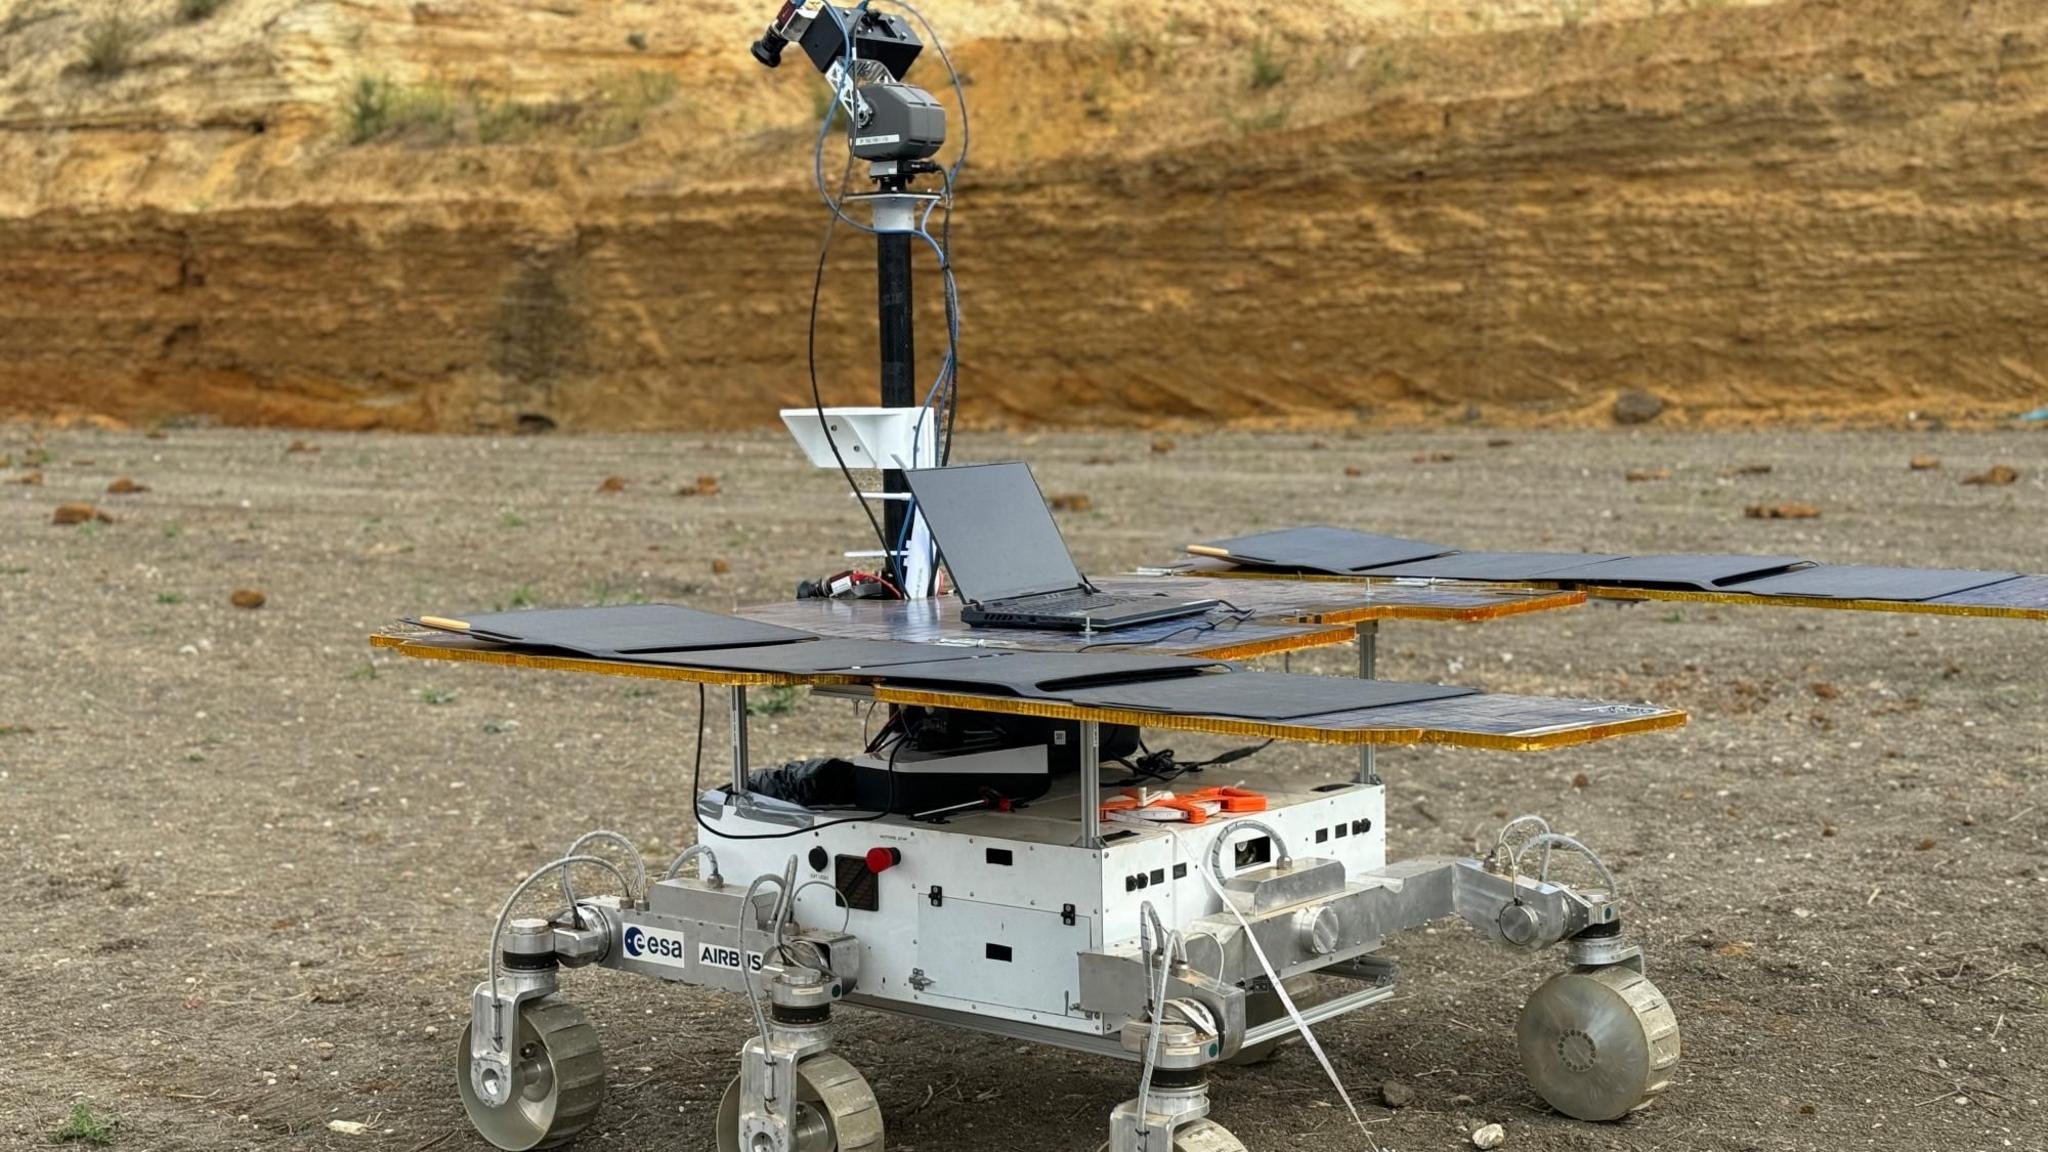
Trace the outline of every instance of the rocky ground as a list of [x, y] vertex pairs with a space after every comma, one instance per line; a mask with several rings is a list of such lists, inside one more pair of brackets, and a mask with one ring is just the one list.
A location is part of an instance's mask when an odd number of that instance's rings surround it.
[[[0, 1148], [41, 1148], [78, 1103], [115, 1120], [114, 1145], [133, 1149], [475, 1149], [453, 1089], [453, 1049], [492, 914], [508, 885], [587, 828], [617, 827], [663, 859], [690, 838], [686, 782], [696, 694], [682, 687], [415, 663], [373, 655], [364, 636], [399, 613], [648, 598], [719, 608], [783, 596], [861, 536], [836, 476], [801, 467], [779, 438], [394, 438], [207, 431], [32, 434], [0, 430], [10, 484], [0, 487], [0, 881], [11, 988], [0, 1004]], [[1626, 1123], [1588, 1127], [1548, 1114], [1521, 1081], [1510, 1035], [1521, 1000], [1556, 962], [1487, 949], [1456, 924], [1398, 941], [1406, 983], [1393, 1002], [1319, 1029], [1369, 1122], [1356, 1132], [1305, 1051], [1218, 1078], [1217, 1115], [1256, 1148], [1456, 1149], [1479, 1122], [1504, 1123], [1509, 1149], [2038, 1149], [2048, 1142], [2048, 937], [2042, 929], [2048, 801], [2048, 636], [2039, 624], [1675, 605], [1597, 606], [1489, 625], [1394, 625], [1381, 642], [1385, 675], [1680, 704], [1694, 717], [1686, 729], [1547, 756], [1419, 750], [1383, 753], [1395, 854], [1469, 850], [1508, 814], [1537, 810], [1606, 851], [1621, 871], [1637, 932], [1684, 1024], [1685, 1064], [1669, 1095]], [[1028, 455], [1051, 492], [1090, 496], [1064, 523], [1085, 568], [1104, 572], [1166, 555], [1190, 537], [1317, 519], [1473, 546], [1798, 552], [1825, 559], [2048, 569], [2040, 433], [1505, 433], [1476, 430], [1411, 435], [966, 439], [963, 459]], [[1135, 1090], [1130, 1067], [870, 1014], [848, 1014], [842, 1044], [878, 1088], [896, 1149], [1096, 1149], [1110, 1108]], [[582, 972], [571, 985], [604, 1034], [613, 1094], [587, 1148], [703, 1148], [745, 1027], [737, 1000]], [[849, 722], [843, 708], [799, 699], [755, 728], [758, 755], [792, 757], [838, 748]], [[1309, 776], [1341, 771], [1341, 757], [1272, 749], [1269, 762]], [[1817, 520], [1748, 520], [1746, 504], [1813, 503]], [[55, 507], [89, 500], [112, 520], [53, 526]], [[2020, 473], [2010, 486], [1965, 486], [1963, 476], [2002, 461]], [[1406, 1108], [1381, 1106], [1384, 1080], [1414, 1089]], [[231, 606], [236, 589], [262, 591], [261, 609]], [[1306, 664], [1341, 672], [1344, 651]]]

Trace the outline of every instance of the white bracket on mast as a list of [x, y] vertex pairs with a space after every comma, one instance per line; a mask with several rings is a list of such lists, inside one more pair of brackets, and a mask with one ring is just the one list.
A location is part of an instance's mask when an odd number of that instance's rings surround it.
[[[816, 407], [781, 409], [781, 419], [815, 467], [837, 469], [842, 458], [847, 469], [925, 468], [938, 466], [939, 430], [930, 407], [827, 407], [822, 421]], [[911, 598], [922, 598], [932, 585], [934, 550], [929, 531], [921, 514], [913, 514], [900, 568], [904, 578], [903, 594]], [[849, 559], [879, 557], [881, 552], [844, 552]]]

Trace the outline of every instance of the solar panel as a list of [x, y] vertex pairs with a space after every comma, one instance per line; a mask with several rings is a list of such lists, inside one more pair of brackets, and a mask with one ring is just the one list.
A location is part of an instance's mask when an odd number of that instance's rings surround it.
[[2017, 579], [2019, 573], [1988, 571], [1927, 569], [1849, 565], [1823, 565], [1731, 584], [1725, 590], [1759, 595], [1919, 602]]
[[1560, 569], [1545, 574], [1543, 580], [1583, 584], [1686, 588], [1707, 591], [1722, 590], [1733, 581], [1770, 575], [1807, 562], [1797, 557], [1723, 554], [1674, 554], [1666, 555], [1633, 556], [1595, 562], [1580, 567]]
[[806, 675], [875, 671], [909, 664], [930, 664], [986, 658], [984, 653], [971, 650], [948, 651], [931, 645], [861, 639], [827, 638], [808, 642], [760, 645], [742, 648], [641, 653], [629, 657], [635, 662], [680, 667]]
[[1413, 562], [1371, 569], [1362, 575], [1477, 581], [1527, 581], [1547, 579], [1555, 572], [1625, 558], [1618, 555], [1534, 552], [1462, 552]]
[[1198, 554], [1223, 556], [1239, 564], [1341, 574], [1449, 554], [1453, 549], [1425, 542], [1319, 525], [1278, 530], [1221, 540], [1191, 547]]
[[1211, 715], [1254, 720], [1281, 720], [1470, 695], [1474, 689], [1452, 686], [1299, 675], [1239, 670], [1225, 675], [1205, 675], [1090, 688], [1073, 692], [1069, 699], [1078, 704], [1184, 714]]
[[[815, 639], [813, 634], [771, 624], [669, 604], [644, 604], [558, 609], [544, 609], [475, 615], [457, 623], [467, 624], [463, 631], [479, 639], [592, 654], [638, 655], [648, 653], [791, 643]], [[435, 617], [420, 621], [438, 627]]]
[[1092, 686], [1190, 676], [1225, 667], [1209, 660], [1137, 653], [1081, 653], [1011, 652], [971, 661], [943, 661], [926, 666], [910, 665], [886, 670], [887, 683], [955, 687], [967, 690], [1001, 689], [1019, 696], [1058, 697]]

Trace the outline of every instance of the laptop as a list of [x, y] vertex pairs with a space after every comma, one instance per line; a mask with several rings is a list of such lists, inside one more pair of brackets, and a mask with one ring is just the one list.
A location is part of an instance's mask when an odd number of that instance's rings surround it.
[[1214, 599], [1186, 600], [1167, 595], [1110, 595], [1097, 590], [1076, 567], [1027, 464], [1016, 462], [905, 471], [904, 475], [964, 603], [962, 618], [969, 625], [1076, 631], [1112, 629], [1202, 614], [1220, 603]]

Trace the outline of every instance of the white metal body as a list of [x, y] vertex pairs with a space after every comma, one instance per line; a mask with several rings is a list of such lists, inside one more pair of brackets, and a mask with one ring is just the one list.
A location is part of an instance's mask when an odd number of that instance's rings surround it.
[[[1236, 840], [1255, 845], [1247, 853], [1277, 860], [1280, 846], [1258, 852], [1264, 832], [1233, 830], [1236, 818], [1216, 817], [1201, 825], [1105, 822], [1102, 848], [1077, 846], [1079, 795], [1071, 778], [1021, 812], [968, 812], [938, 824], [901, 817], [843, 825], [773, 840], [713, 840], [723, 872], [736, 877], [780, 872], [792, 854], [798, 858], [798, 882], [823, 881], [803, 889], [795, 903], [798, 924], [857, 935], [862, 945], [861, 980], [851, 1002], [980, 1027], [1000, 1022], [1112, 1038], [1125, 1022], [1081, 1010], [1079, 953], [1133, 943], [1140, 935], [1140, 905], [1149, 901], [1170, 928], [1186, 928], [1199, 918], [1224, 912], [1224, 904], [1200, 874], [1219, 835], [1233, 838], [1221, 853], [1220, 883], [1239, 871]], [[1268, 797], [1269, 810], [1245, 816], [1277, 830], [1291, 856], [1336, 859], [1354, 877], [1385, 865], [1384, 790], [1380, 785], [1336, 784], [1333, 791], [1284, 793], [1249, 782]], [[901, 861], [877, 875], [876, 911], [842, 908], [832, 890], [837, 856], [863, 857], [873, 848], [897, 848]], [[727, 809], [717, 828], [726, 833], [787, 832], [789, 827]], [[820, 870], [809, 859], [812, 848], [822, 848], [828, 858]]]

